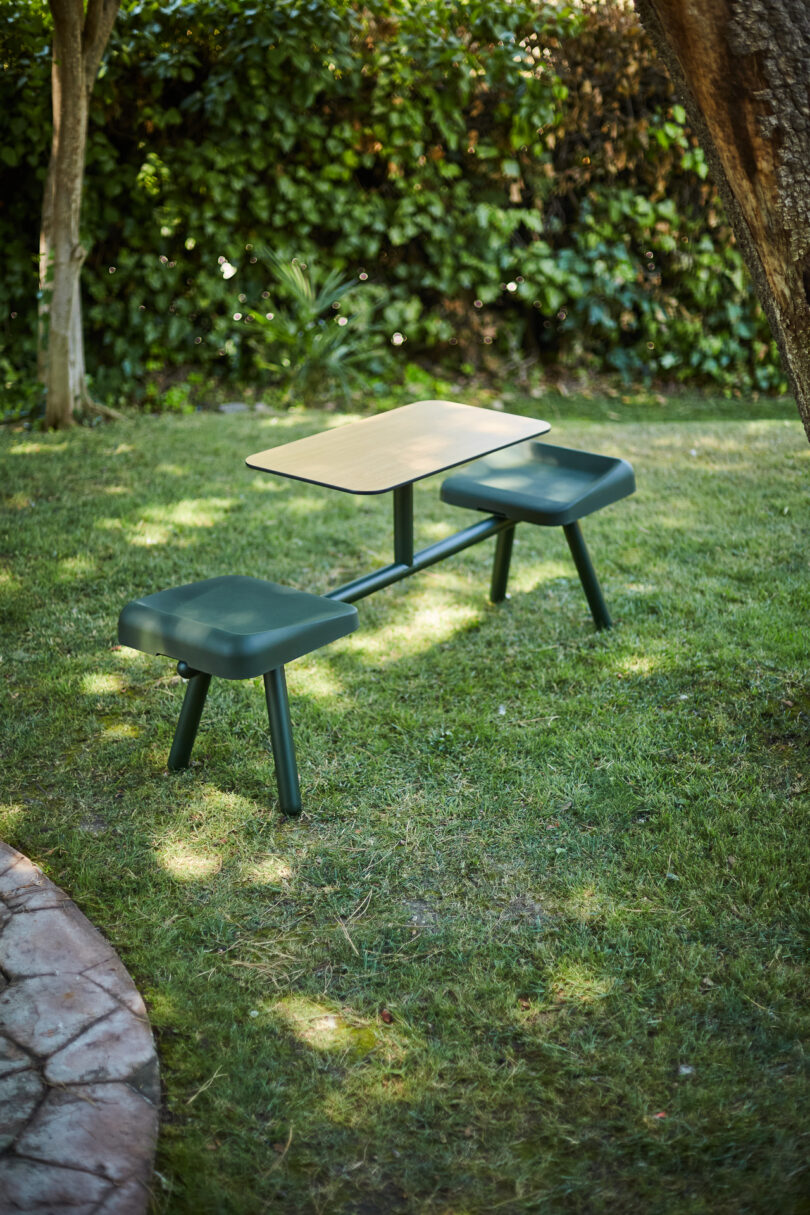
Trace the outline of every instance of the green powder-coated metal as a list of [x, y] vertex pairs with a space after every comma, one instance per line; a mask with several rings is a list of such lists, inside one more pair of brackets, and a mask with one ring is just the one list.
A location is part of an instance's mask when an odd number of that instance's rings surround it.
[[635, 478], [632, 466], [624, 459], [532, 441], [491, 454], [445, 479], [441, 488], [441, 499], [452, 505], [499, 514], [513, 519], [543, 526], [562, 526], [603, 508], [635, 491]]
[[413, 513], [413, 484], [409, 483], [393, 489], [393, 498], [394, 563], [399, 565], [411, 566], [414, 556]]
[[281, 809], [286, 815], [298, 815], [301, 811], [301, 798], [284, 669], [280, 667], [264, 674], [264, 683], [274, 761]]
[[167, 765], [172, 772], [188, 767], [211, 679], [211, 674], [194, 671], [187, 675], [179, 671], [188, 681]]
[[143, 651], [178, 658], [178, 672], [188, 682], [167, 766], [174, 771], [188, 766], [212, 675], [238, 680], [263, 674], [281, 810], [288, 814], [300, 814], [301, 801], [283, 663], [347, 634], [357, 627], [357, 610], [349, 605], [246, 576], [223, 576], [160, 591], [129, 603], [119, 615], [118, 641]]
[[[597, 629], [610, 628], [612, 624], [593, 565], [577, 520], [635, 492], [635, 476], [632, 466], [624, 459], [556, 446], [532, 440], [474, 462], [445, 480], [441, 489], [441, 499], [451, 505], [495, 513], [515, 523], [521, 521], [543, 526], [562, 526]], [[503, 533], [499, 538], [492, 571], [491, 600], [497, 603], [505, 597], [513, 538]]]
[[491, 580], [490, 599], [492, 603], [499, 603], [505, 599], [516, 526], [514, 522], [510, 527], [506, 528], [499, 533], [497, 538]]
[[474, 524], [413, 554], [410, 564], [396, 563], [381, 568], [328, 592], [325, 598], [349, 604], [385, 587], [414, 574], [441, 560], [513, 526], [511, 521], [503, 518], [491, 517]]
[[600, 585], [597, 577], [578, 522], [574, 522], [564, 526], [564, 532], [574, 561], [597, 629], [607, 629], [612, 627], [612, 621], [603, 597]]
[[293, 588], [245, 576], [236, 575], [217, 577], [157, 592], [127, 604], [120, 615], [118, 629], [119, 642], [148, 653], [164, 654], [210, 674], [230, 679], [253, 678], [314, 650], [357, 628], [357, 610]]

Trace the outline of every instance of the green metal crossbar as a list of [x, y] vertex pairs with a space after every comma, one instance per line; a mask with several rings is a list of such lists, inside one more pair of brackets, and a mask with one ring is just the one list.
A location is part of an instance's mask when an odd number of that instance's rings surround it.
[[396, 498], [400, 491], [394, 490], [394, 563], [380, 568], [326, 593], [324, 597], [338, 602], [352, 603], [376, 591], [412, 575], [446, 558], [505, 530], [513, 530], [515, 525], [510, 520], [495, 516], [477, 522], [462, 530], [415, 553], [412, 549], [413, 539], [412, 513], [408, 514], [402, 498]]

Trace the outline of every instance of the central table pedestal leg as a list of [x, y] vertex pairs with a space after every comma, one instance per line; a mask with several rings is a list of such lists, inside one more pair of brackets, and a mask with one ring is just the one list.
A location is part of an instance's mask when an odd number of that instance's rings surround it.
[[394, 562], [398, 564], [409, 566], [413, 565], [414, 550], [413, 527], [413, 487], [412, 482], [393, 489]]

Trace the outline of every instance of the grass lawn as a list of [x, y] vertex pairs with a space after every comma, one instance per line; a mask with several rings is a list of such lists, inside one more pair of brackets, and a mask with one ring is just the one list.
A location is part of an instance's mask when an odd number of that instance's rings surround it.
[[[217, 573], [250, 573], [319, 592], [390, 559], [390, 500], [351, 498], [246, 470], [244, 455], [346, 420], [334, 414], [160, 416], [56, 435], [0, 434], [1, 836], [41, 865], [114, 943], [147, 1000], [158, 1042], [165, 1090], [154, 1212], [482, 1215], [486, 1213], [803, 1212], [810, 1210], [807, 965], [810, 694], [808, 683], [808, 496], [810, 449], [792, 405], [683, 403], [634, 411], [614, 402], [556, 398], [506, 404], [553, 420], [550, 441], [623, 455], [636, 465], [638, 494], [583, 522], [616, 629], [596, 635], [561, 531], [518, 527], [509, 602], [487, 604], [491, 541], [360, 603], [359, 631], [287, 668], [305, 812], [287, 821], [277, 811], [261, 683], [214, 681], [190, 771], [169, 775], [165, 765], [183, 690], [171, 662], [115, 647], [116, 615], [133, 595]], [[473, 518], [441, 504], [432, 480], [416, 487], [417, 545], [434, 541]]]

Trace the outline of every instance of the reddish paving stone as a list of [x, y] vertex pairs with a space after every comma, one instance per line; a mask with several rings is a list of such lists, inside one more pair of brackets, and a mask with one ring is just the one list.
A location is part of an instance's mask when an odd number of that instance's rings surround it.
[[77, 1038], [52, 1056], [45, 1066], [44, 1075], [50, 1084], [79, 1084], [103, 1081], [126, 1080], [148, 1064], [154, 1057], [154, 1046], [149, 1025], [125, 1009], [119, 1009], [91, 1026]]
[[67, 903], [62, 908], [16, 913], [2, 933], [2, 968], [11, 979], [50, 974], [79, 973], [114, 953], [112, 949], [81, 914], [73, 904]]
[[119, 1182], [142, 1176], [146, 1179], [150, 1176], [153, 1150], [154, 1106], [125, 1084], [110, 1083], [75, 1087], [51, 1092], [30, 1124], [17, 1140], [16, 1149], [19, 1155], [54, 1165], [67, 1166], [80, 1162], [86, 1170]]
[[117, 1006], [110, 996], [80, 975], [70, 974], [48, 975], [18, 980], [0, 994], [0, 1023], [15, 1042], [41, 1056], [53, 1055], [99, 1019], [111, 1013]]
[[99, 1204], [113, 1187], [109, 1181], [76, 1169], [53, 1168], [43, 1169], [38, 1163], [12, 1158], [0, 1159], [0, 1193], [3, 1203], [3, 1215], [21, 1211], [29, 1215], [93, 1215]]
[[43, 1081], [36, 1072], [30, 1070], [15, 1073], [0, 1079], [0, 1152], [12, 1143], [31, 1117], [42, 1098], [45, 1088]]

